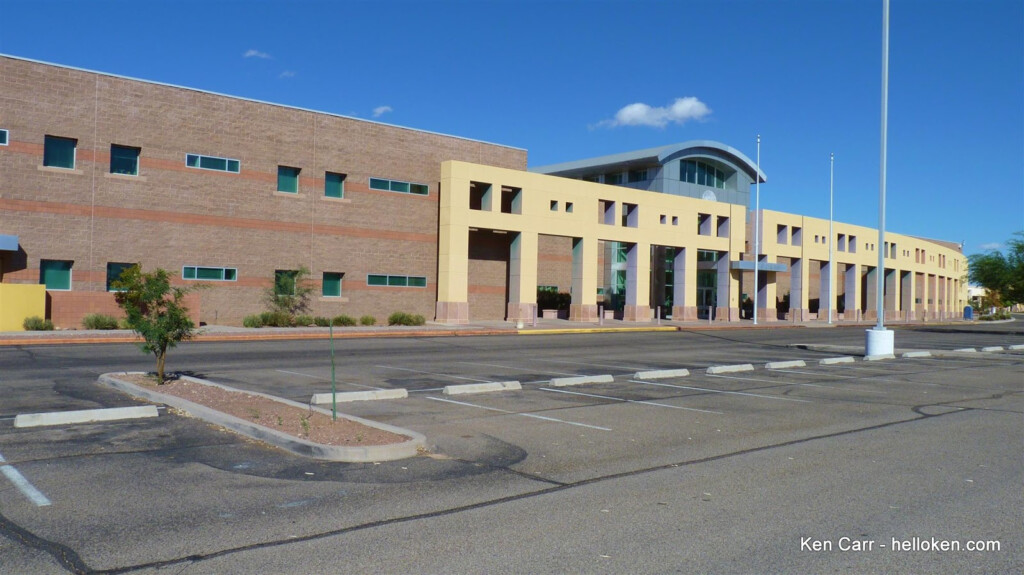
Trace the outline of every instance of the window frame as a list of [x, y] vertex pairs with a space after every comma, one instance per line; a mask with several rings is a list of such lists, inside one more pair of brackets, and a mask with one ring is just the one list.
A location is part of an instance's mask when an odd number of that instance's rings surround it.
[[[77, 147], [78, 139], [50, 135], [46, 134], [44, 138], [43, 166], [52, 168], [74, 170], [77, 165]], [[58, 165], [51, 163], [47, 163], [53, 161], [52, 154], [48, 156], [47, 150], [50, 142], [56, 143], [61, 142], [71, 142], [72, 150], [70, 166]]]
[[[368, 178], [368, 188], [375, 191], [385, 191], [418, 196], [429, 196], [429, 186], [425, 184], [400, 180], [395, 180], [373, 176]], [[386, 187], [380, 187], [386, 184]]]
[[2, 139], [0, 139], [0, 146], [7, 146], [9, 143], [9, 129], [0, 129], [0, 136], [2, 136]]
[[[324, 182], [324, 197], [335, 199], [345, 199], [345, 182], [347, 178], [347, 174], [337, 172], [325, 171]], [[329, 186], [332, 175], [338, 178], [337, 184], [338, 186], [339, 195], [331, 195], [329, 192]]]
[[[390, 287], [413, 288], [426, 288], [428, 283], [426, 276], [415, 276], [387, 274], [367, 274], [366, 279], [366, 285], [373, 287]], [[383, 278], [383, 283], [371, 282], [371, 278]], [[412, 283], [415, 279], [416, 284]], [[404, 281], [403, 284], [398, 282]], [[422, 285], [417, 285], [421, 283], [422, 281]]]
[[[141, 151], [141, 147], [126, 146], [112, 143], [110, 147], [110, 160], [109, 173], [112, 174], [128, 176], [138, 176], [139, 174]], [[115, 152], [115, 148], [122, 150], [134, 151], [134, 171], [130, 173], [123, 172], [114, 170]]]
[[[344, 288], [343, 287], [345, 272], [332, 272], [324, 271], [322, 276], [321, 289], [321, 296], [325, 298], [338, 298], [343, 297]], [[328, 294], [327, 291], [328, 279], [328, 275], [337, 276], [337, 293]]]
[[[112, 288], [112, 282], [119, 280], [125, 270], [137, 265], [137, 263], [115, 262], [107, 262], [106, 267], [106, 292], [120, 292], [125, 290], [119, 289]], [[117, 276], [112, 278], [111, 273], [112, 266], [123, 266]]]
[[[39, 283], [45, 286], [46, 291], [72, 291], [73, 287], [73, 260], [60, 260], [40, 259], [40, 276]], [[47, 284], [46, 277], [47, 268], [46, 263], [67, 264], [67, 288], [57, 287], [51, 287]], [[63, 270], [53, 270], [56, 271], [65, 271]]]
[[[284, 297], [295, 296], [297, 293], [297, 289], [299, 270], [275, 270], [274, 277], [274, 290], [275, 296], [286, 296]], [[290, 293], [281, 292], [278, 288], [280, 287], [284, 287], [281, 283], [282, 278], [286, 277], [290, 278], [291, 284], [291, 289]]]
[[[237, 268], [213, 266], [182, 266], [182, 279], [188, 281], [237, 281]], [[221, 278], [199, 278], [199, 270], [220, 270], [221, 274]], [[187, 273], [190, 268], [192, 270], [191, 274]]]
[[[301, 168], [283, 165], [278, 165], [277, 182], [277, 192], [291, 194], [295, 195], [299, 193]], [[282, 178], [285, 178], [284, 182], [288, 184], [288, 178], [293, 178], [292, 183], [295, 189], [283, 189], [288, 186], [282, 185]], [[287, 173], [291, 170], [291, 174]]]
[[[232, 158], [214, 156], [192, 153], [186, 153], [185, 164], [188, 168], [217, 172], [239, 174], [240, 172], [240, 160]], [[225, 163], [225, 169], [206, 167], [202, 166], [203, 159], [212, 160], [223, 160]], [[192, 157], [196, 158], [196, 165], [192, 165], [188, 162]], [[234, 162], [236, 169], [231, 171], [231, 163]]]

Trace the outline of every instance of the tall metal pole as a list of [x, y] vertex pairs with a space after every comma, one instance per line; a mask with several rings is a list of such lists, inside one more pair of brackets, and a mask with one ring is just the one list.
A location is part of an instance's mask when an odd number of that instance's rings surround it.
[[755, 212], [754, 216], [755, 220], [754, 265], [753, 323], [756, 326], [758, 322], [759, 288], [759, 263], [760, 241], [759, 193], [760, 173], [759, 163], [760, 155], [760, 136], [758, 133], [757, 138], [756, 167], [755, 180], [756, 197]]
[[883, 0], [882, 85], [881, 130], [879, 217], [878, 241], [876, 247], [878, 254], [876, 307], [877, 312], [876, 330], [884, 330], [884, 291], [885, 269], [885, 215], [886, 193], [887, 141], [888, 76], [889, 28], [889, 0]]
[[835, 239], [833, 227], [833, 208], [834, 204], [833, 200], [834, 168], [834, 153], [830, 153], [830, 197], [829, 238], [828, 242], [829, 248], [829, 265], [828, 288], [829, 299], [827, 308], [828, 318], [828, 324], [832, 324], [833, 307], [835, 299], [834, 288], [834, 281], [836, 270], [834, 267], [834, 239]]

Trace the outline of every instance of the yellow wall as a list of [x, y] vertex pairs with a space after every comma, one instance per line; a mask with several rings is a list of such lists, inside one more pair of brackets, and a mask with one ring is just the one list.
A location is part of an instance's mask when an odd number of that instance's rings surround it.
[[45, 317], [46, 290], [44, 285], [18, 284], [8, 284], [0, 283], [0, 331], [24, 331], [23, 322], [28, 317], [37, 316], [41, 318]]

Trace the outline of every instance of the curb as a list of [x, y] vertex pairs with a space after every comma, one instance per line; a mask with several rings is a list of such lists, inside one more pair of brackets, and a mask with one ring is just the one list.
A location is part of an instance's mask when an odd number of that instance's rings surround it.
[[930, 351], [913, 351], [911, 352], [906, 352], [902, 354], [901, 358], [925, 358], [933, 356]]
[[468, 384], [450, 385], [443, 388], [443, 395], [454, 395], [516, 390], [521, 390], [522, 388], [519, 381], [506, 381], [504, 382], [492, 382], [472, 384]]
[[830, 365], [851, 363], [855, 363], [855, 358], [851, 356], [841, 356], [843, 357], [824, 358], [819, 361], [819, 365]]
[[770, 362], [765, 364], [765, 369], [782, 369], [798, 367], [806, 367], [806, 364], [804, 360], [794, 360], [790, 361], [786, 361]]
[[670, 370], [655, 370], [649, 371], [637, 372], [633, 375], [633, 379], [646, 380], [668, 378], [684, 377], [689, 376], [689, 369], [672, 369]]
[[332, 404], [332, 396], [338, 402], [348, 402], [391, 399], [403, 399], [408, 397], [408, 391], [405, 389], [388, 389], [386, 390], [375, 390], [335, 393], [337, 394], [325, 393], [314, 394], [311, 399], [311, 403], [316, 404]]
[[951, 351], [957, 352], [972, 353], [977, 352], [977, 348], [958, 348]]
[[570, 377], [554, 378], [550, 380], [550, 385], [557, 387], [571, 386], [592, 383], [611, 383], [615, 380], [612, 375], [599, 375], [595, 376], [584, 376]]
[[1011, 345], [1006, 348], [1009, 350], [1024, 350], [1024, 344], [1020, 344], [1016, 345]]
[[754, 370], [753, 364], [738, 364], [736, 365], [727, 365], [711, 366], [706, 369], [706, 373], [710, 375], [750, 371]]
[[[349, 446], [332, 446], [301, 439], [270, 428], [254, 424], [244, 420], [171, 395], [160, 393], [116, 378], [117, 372], [100, 375], [98, 382], [147, 401], [165, 404], [182, 410], [209, 423], [221, 426], [240, 434], [278, 447], [295, 454], [330, 461], [360, 462], [388, 461], [415, 456], [426, 444], [425, 436], [413, 431], [349, 415], [342, 415], [346, 419], [376, 428], [407, 436], [410, 440], [399, 444], [357, 447]], [[330, 416], [328, 410], [257, 392], [244, 392], [264, 397], [301, 409], [313, 409]], [[213, 382], [183, 375], [187, 380], [232, 391], [243, 391]]]
[[867, 355], [864, 357], [864, 361], [879, 361], [891, 359], [895, 359], [895, 354], [877, 354], [875, 355]]
[[113, 421], [142, 418], [157, 417], [158, 413], [156, 406], [152, 405], [142, 406], [84, 410], [41, 413], [19, 414], [15, 417], [14, 427], [19, 428], [62, 425], [106, 421]]
[[979, 350], [982, 352], [995, 352], [1002, 351], [1005, 349], [1001, 346], [991, 346], [987, 347], [983, 347]]

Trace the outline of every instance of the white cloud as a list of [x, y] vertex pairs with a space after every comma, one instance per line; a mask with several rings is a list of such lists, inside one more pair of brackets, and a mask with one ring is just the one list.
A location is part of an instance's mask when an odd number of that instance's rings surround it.
[[296, 76], [296, 72], [288, 70], [285, 70], [279, 74], [279, 78], [291, 78]]
[[270, 55], [264, 52], [254, 49], [248, 49], [243, 55], [244, 58], [250, 58], [254, 57], [262, 59], [270, 59], [271, 57]]
[[1005, 247], [1002, 243], [996, 242], [991, 243], [986, 243], [979, 246], [981, 250], [1000, 250]]
[[385, 105], [383, 106], [379, 106], [373, 109], [372, 116], [376, 119], [384, 114], [394, 111], [390, 106]]
[[670, 123], [683, 124], [690, 120], [700, 120], [711, 114], [711, 109], [705, 104], [695, 97], [676, 98], [673, 103], [664, 107], [653, 107], [644, 103], [634, 103], [621, 108], [612, 119], [601, 120], [596, 126], [612, 128], [622, 126], [647, 126], [663, 128]]

